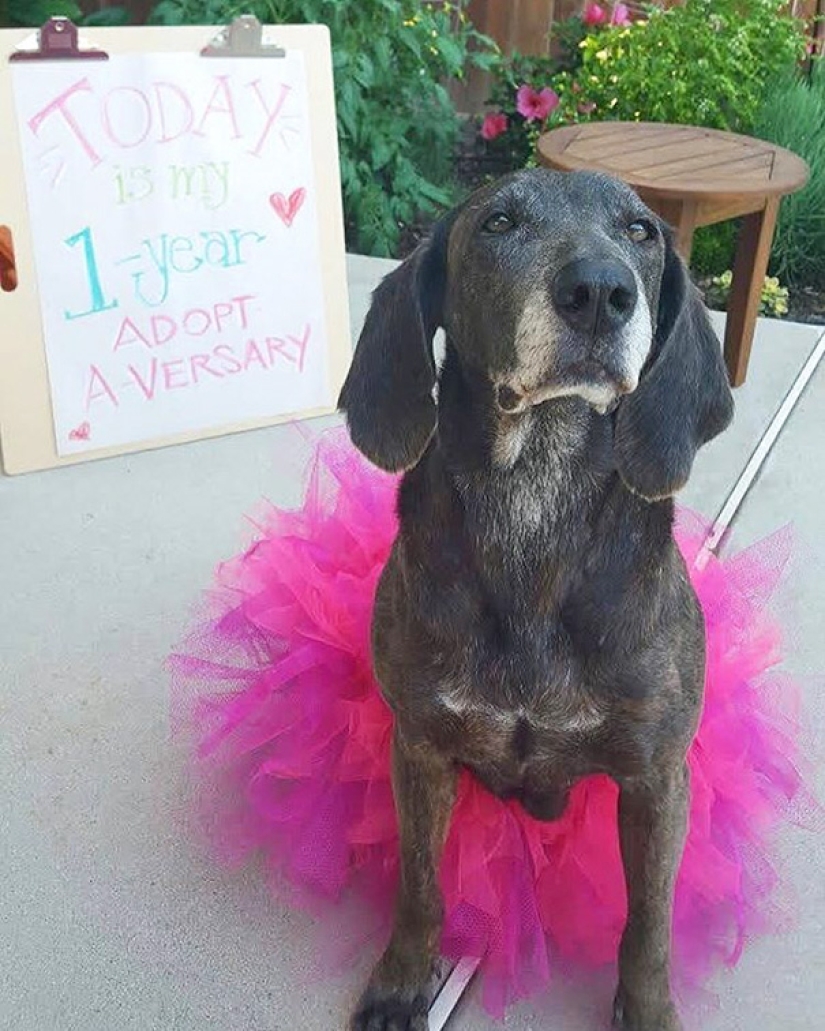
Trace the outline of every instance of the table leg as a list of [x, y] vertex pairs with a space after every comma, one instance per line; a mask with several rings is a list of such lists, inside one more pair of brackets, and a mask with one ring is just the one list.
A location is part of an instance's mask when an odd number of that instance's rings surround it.
[[764, 280], [767, 270], [779, 206], [779, 198], [768, 199], [764, 210], [744, 216], [738, 235], [726, 324], [724, 347], [725, 360], [732, 386], [740, 386], [745, 382]]
[[681, 211], [678, 219], [675, 223], [676, 235], [676, 248], [686, 264], [689, 265], [691, 256], [693, 239], [696, 227], [697, 204], [692, 201], [686, 201], [681, 203]]
[[645, 203], [675, 230], [675, 247], [685, 262], [689, 265], [694, 234], [697, 222], [697, 205], [695, 201], [666, 200], [653, 196], [648, 195], [641, 189], [640, 194]]

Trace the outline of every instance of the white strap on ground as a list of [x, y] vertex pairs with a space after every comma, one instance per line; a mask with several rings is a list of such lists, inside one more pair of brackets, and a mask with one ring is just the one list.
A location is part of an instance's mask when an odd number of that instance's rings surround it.
[[778, 439], [782, 430], [799, 401], [825, 354], [825, 333], [823, 333], [811, 352], [787, 393], [715, 519], [695, 564], [701, 569], [706, 563], [709, 553], [715, 553], [720, 548], [737, 513], [754, 483], [759, 472]]
[[431, 1005], [428, 1015], [429, 1031], [442, 1031], [477, 970], [481, 961], [477, 959], [464, 958], [457, 963]]

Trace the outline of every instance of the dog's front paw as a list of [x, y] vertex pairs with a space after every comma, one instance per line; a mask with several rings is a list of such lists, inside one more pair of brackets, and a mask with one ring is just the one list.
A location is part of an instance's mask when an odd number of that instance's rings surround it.
[[428, 1000], [422, 993], [411, 997], [401, 993], [369, 987], [360, 1000], [350, 1024], [350, 1031], [428, 1031]]
[[668, 998], [663, 1001], [650, 999], [631, 1001], [620, 988], [614, 1001], [613, 1025], [616, 1031], [683, 1031], [683, 1026], [672, 1002]]

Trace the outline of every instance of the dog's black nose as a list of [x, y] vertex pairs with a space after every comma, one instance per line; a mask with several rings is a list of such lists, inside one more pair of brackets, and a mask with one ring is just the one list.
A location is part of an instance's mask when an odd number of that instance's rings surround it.
[[630, 320], [636, 305], [638, 294], [635, 278], [629, 267], [618, 261], [587, 259], [580, 259], [569, 263], [558, 272], [552, 284], [552, 299], [557, 310], [567, 323], [575, 329], [593, 333], [618, 329]]

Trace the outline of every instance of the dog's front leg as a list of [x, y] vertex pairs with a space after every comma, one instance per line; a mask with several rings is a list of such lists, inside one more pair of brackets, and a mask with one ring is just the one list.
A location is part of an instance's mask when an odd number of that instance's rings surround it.
[[400, 881], [393, 932], [389, 945], [374, 971], [351, 1022], [352, 1031], [427, 1031], [427, 990], [438, 952], [443, 912], [438, 880], [438, 868], [454, 800], [457, 773], [454, 764], [427, 745], [409, 745], [397, 730], [393, 744], [393, 786], [400, 833]]
[[619, 830], [628, 894], [628, 918], [621, 944], [619, 959], [619, 983], [615, 1007], [615, 1026], [623, 1031], [680, 1031], [681, 1025], [672, 1001], [670, 983], [670, 953], [674, 887], [686, 835], [689, 790], [688, 772], [683, 762], [676, 767], [663, 771], [641, 783], [622, 784], [619, 805]]

